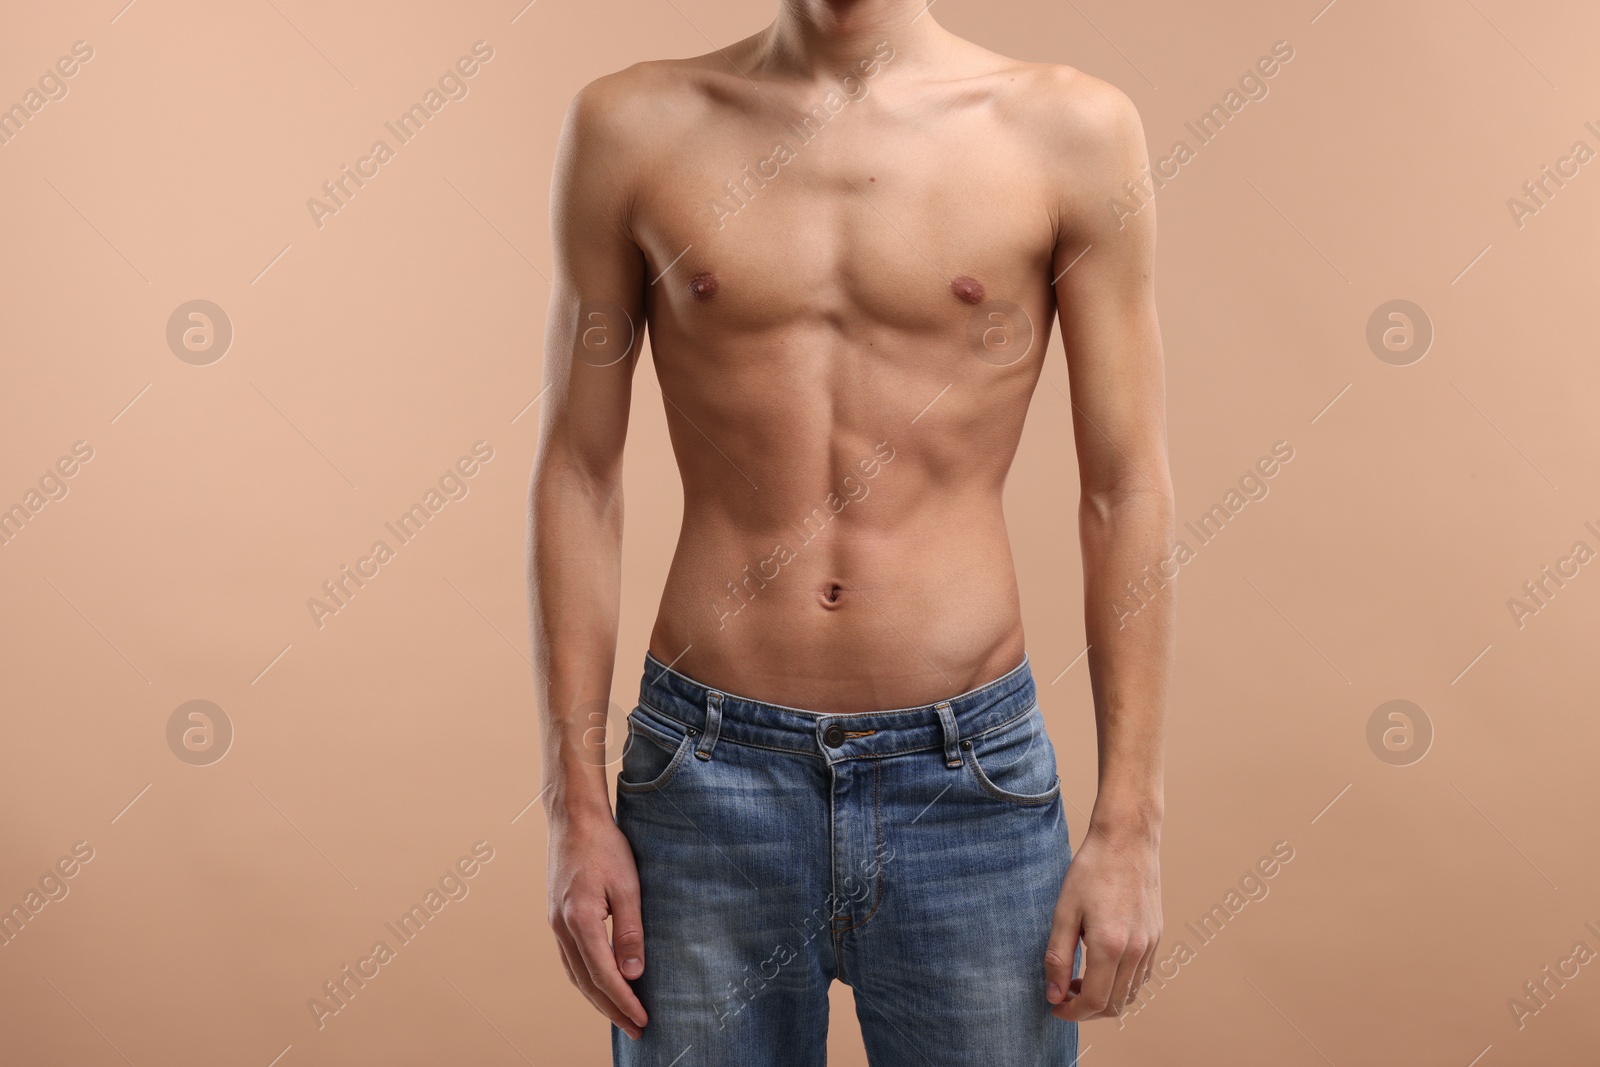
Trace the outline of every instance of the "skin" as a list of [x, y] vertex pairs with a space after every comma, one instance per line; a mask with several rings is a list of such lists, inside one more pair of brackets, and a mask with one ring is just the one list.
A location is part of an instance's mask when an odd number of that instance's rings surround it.
[[[1163, 359], [1153, 293], [1155, 207], [1122, 217], [1108, 206], [1147, 162], [1140, 117], [1123, 92], [1069, 67], [1013, 61], [955, 37], [907, 0], [787, 0], [767, 31], [699, 58], [639, 64], [590, 84], [572, 102], [561, 137], [552, 192], [553, 274], [539, 442], [530, 492], [530, 586], [549, 822], [548, 915], [570, 978], [597, 1009], [635, 1038], [649, 1018], [628, 984], [645, 967], [637, 875], [629, 845], [613, 821], [596, 715], [610, 696], [620, 595], [621, 467], [633, 377], [646, 329], [684, 491], [684, 520], [649, 646], [659, 660], [721, 690], [817, 711], [849, 712], [932, 703], [990, 681], [1019, 664], [1026, 644], [1003, 512], [1003, 489], [1058, 310], [1068, 366], [1078, 467], [1088, 657], [1098, 734], [1099, 787], [1088, 830], [1061, 889], [1039, 987], [1060, 1018], [1082, 1021], [1118, 1015], [1150, 973], [1162, 932], [1158, 853], [1162, 813], [1162, 737], [1172, 650], [1174, 585], [1127, 617], [1125, 583], [1171, 553], [1174, 508], [1166, 454]], [[1072, 977], [1074, 947], [1085, 945], [1083, 976]], [[795, 130], [818, 107], [812, 139]]]

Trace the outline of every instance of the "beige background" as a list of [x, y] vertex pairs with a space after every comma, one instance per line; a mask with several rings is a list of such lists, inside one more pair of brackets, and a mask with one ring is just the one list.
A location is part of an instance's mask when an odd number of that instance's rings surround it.
[[[565, 982], [542, 912], [544, 846], [522, 570], [524, 497], [537, 417], [552, 147], [565, 104], [585, 81], [643, 58], [695, 54], [763, 27], [769, 6], [718, 0], [419, 4], [107, 2], [8, 6], [0, 20], [0, 105], [18, 101], [80, 39], [95, 53], [0, 152], [1, 506], [19, 502], [79, 440], [94, 454], [0, 552], [5, 739], [0, 742], [0, 906], [18, 905], [77, 841], [94, 854], [0, 953], [0, 1059], [9, 1064], [606, 1064], [606, 1026]], [[1575, 0], [1158, 4], [942, 1], [934, 14], [952, 30], [1008, 55], [1073, 64], [1121, 86], [1139, 103], [1155, 158], [1280, 39], [1296, 56], [1161, 193], [1160, 310], [1170, 370], [1171, 450], [1181, 520], [1197, 519], [1280, 439], [1295, 457], [1183, 571], [1165, 842], [1167, 941], [1194, 953], [1133, 1017], [1084, 1028], [1088, 1064], [1564, 1065], [1595, 1062], [1600, 1036], [1600, 961], [1583, 967], [1519, 1028], [1507, 1001], [1583, 942], [1600, 952], [1600, 858], [1596, 846], [1598, 564], [1587, 565], [1519, 629], [1506, 601], [1600, 526], [1594, 305], [1600, 162], [1590, 163], [1519, 229], [1506, 201], [1600, 125], [1599, 10]], [[1065, 367], [1055, 358], [1038, 392], [1007, 496], [1032, 656], [1060, 756], [1076, 841], [1095, 792], [1090, 704], [1083, 648]], [[629, 707], [681, 507], [649, 364], [641, 364], [627, 466], [626, 596], [613, 699]], [[468, 87], [319, 230], [305, 204], [480, 39], [494, 50]], [[305, 606], [480, 439], [494, 449], [469, 486], [319, 630]], [[306, 1003], [481, 840], [494, 850], [456, 899], [319, 1030]], [[1365, 341], [1368, 317], [1394, 298], [1420, 304], [1437, 334], [1425, 358], [1404, 367], [1380, 361]], [[219, 304], [235, 334], [221, 361], [191, 366], [167, 346], [168, 317], [195, 298]], [[221, 761], [191, 766], [168, 747], [167, 722], [190, 699], [218, 704], [236, 734]], [[1435, 735], [1423, 760], [1395, 766], [1368, 747], [1368, 718], [1393, 698], [1416, 703]], [[1209, 945], [1187, 931], [1281, 840], [1295, 856]], [[835, 987], [834, 1062], [864, 1063], [847, 990]]]

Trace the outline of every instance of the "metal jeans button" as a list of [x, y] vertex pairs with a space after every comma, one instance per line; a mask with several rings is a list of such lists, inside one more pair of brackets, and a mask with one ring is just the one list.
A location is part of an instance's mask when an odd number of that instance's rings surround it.
[[842, 727], [837, 724], [831, 724], [824, 729], [823, 740], [826, 745], [833, 748], [838, 748], [844, 743], [845, 733]]

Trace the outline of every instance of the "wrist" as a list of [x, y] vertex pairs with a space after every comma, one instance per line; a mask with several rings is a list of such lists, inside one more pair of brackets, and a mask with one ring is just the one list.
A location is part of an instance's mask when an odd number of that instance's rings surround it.
[[540, 796], [548, 821], [553, 825], [578, 826], [602, 822], [611, 823], [614, 819], [608, 790], [599, 768], [581, 763], [576, 766], [558, 766], [547, 770]]
[[553, 826], [565, 828], [582, 828], [587, 826], [604, 824], [609, 825], [614, 824], [614, 816], [608, 797], [573, 796], [551, 788], [543, 798], [547, 821]]
[[1164, 811], [1164, 802], [1159, 792], [1135, 795], [1121, 794], [1108, 794], [1102, 790], [1090, 815], [1090, 828], [1117, 843], [1159, 845]]

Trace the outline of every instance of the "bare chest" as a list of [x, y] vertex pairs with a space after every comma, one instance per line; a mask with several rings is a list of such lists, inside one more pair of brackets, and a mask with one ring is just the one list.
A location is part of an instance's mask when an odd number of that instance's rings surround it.
[[693, 129], [653, 165], [634, 211], [634, 231], [646, 254], [652, 319], [657, 326], [693, 332], [697, 324], [712, 322], [726, 331], [759, 332], [803, 323], [843, 328], [876, 326], [907, 331], [959, 329], [975, 310], [994, 300], [1033, 308], [1048, 300], [1054, 219], [1038, 160], [1000, 124], [971, 109], [956, 115], [879, 113], [871, 101], [840, 98], [837, 109], [787, 106], [758, 116], [737, 115]]

